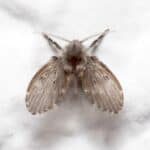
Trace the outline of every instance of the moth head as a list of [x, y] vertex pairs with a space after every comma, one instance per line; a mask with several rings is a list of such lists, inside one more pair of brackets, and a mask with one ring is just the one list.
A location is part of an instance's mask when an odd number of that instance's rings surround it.
[[66, 47], [66, 51], [69, 56], [74, 56], [72, 55], [76, 56], [80, 55], [82, 52], [83, 46], [81, 42], [77, 40], [74, 40], [70, 42]]
[[78, 65], [79, 64], [84, 61], [85, 61], [85, 55], [86, 55], [84, 51], [84, 47], [82, 43], [81, 42], [77, 40], [75, 40], [71, 41], [66, 47], [65, 52], [65, 57], [68, 63], [74, 66]]

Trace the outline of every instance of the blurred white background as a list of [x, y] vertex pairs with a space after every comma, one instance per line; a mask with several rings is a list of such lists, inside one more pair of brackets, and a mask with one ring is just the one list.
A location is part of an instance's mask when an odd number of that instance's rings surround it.
[[[7, 150], [61, 150], [129, 150], [133, 149], [140, 150], [150, 150], [150, 85], [149, 87], [150, 79], [150, 27], [150, 0], [75, 0], [10, 0], [0, 0], [0, 89], [1, 93], [0, 102], [0, 150]], [[100, 59], [114, 72], [119, 79], [123, 87], [125, 95], [125, 102], [124, 109], [117, 115], [111, 115], [100, 111], [85, 103], [86, 100], [81, 100], [72, 105], [66, 101], [59, 107], [42, 115], [32, 116], [26, 109], [24, 99], [28, 83], [36, 71], [49, 59], [52, 54], [47, 43], [40, 34], [34, 33], [43, 31], [55, 34], [71, 39], [77, 38], [80, 39], [94, 33], [102, 32], [105, 28], [109, 28], [113, 31], [106, 37], [97, 54]]]

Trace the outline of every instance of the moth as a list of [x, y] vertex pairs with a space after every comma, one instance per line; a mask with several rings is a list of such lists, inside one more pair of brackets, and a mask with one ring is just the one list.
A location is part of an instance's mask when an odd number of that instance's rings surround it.
[[67, 92], [71, 85], [70, 85], [73, 79], [81, 89], [89, 101], [94, 104], [103, 111], [118, 113], [122, 109], [123, 105], [123, 91], [121, 86], [118, 80], [115, 76], [106, 65], [102, 62], [94, 55], [102, 41], [109, 31], [107, 28], [103, 33], [99, 34], [97, 38], [87, 47], [82, 44], [93, 36], [90, 36], [82, 40], [74, 40], [70, 41], [60, 37], [57, 37], [68, 42], [63, 49], [61, 46], [45, 33], [42, 33], [43, 36], [47, 41], [51, 48], [56, 54], [56, 56], [54, 56], [35, 74], [30, 83], [27, 90], [26, 99], [26, 106], [29, 112], [33, 114], [41, 113], [45, 112], [54, 107], [54, 105], [58, 103], [63, 101]]

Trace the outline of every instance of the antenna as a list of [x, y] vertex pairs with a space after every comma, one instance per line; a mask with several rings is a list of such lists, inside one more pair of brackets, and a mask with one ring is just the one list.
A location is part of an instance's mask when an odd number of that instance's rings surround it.
[[[55, 35], [50, 33], [46, 33], [49, 37], [49, 34], [51, 36], [64, 41], [67, 42], [71, 42], [71, 41], [67, 39], [60, 36]], [[45, 32], [33, 32], [37, 34], [43, 34], [41, 35], [45, 34]]]

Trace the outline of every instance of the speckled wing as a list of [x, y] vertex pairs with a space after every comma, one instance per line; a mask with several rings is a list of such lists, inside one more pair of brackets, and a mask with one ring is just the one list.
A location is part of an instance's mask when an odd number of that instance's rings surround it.
[[41, 113], [47, 111], [51, 108], [53, 107], [53, 105], [62, 99], [65, 93], [67, 87], [66, 84], [67, 84], [66, 81], [62, 65], [59, 59], [57, 58], [52, 58], [49, 62], [42, 67], [35, 75], [31, 81], [27, 90], [26, 100], [26, 104], [27, 108], [32, 114]]
[[81, 78], [82, 87], [85, 93], [89, 99], [90, 101], [91, 99], [92, 103], [96, 103], [98, 107], [102, 109], [103, 111], [107, 111], [117, 113], [122, 109], [123, 103], [123, 92], [121, 86], [119, 82], [112, 72], [101, 62], [94, 56], [90, 56], [92, 57], [88, 57], [88, 62]]

